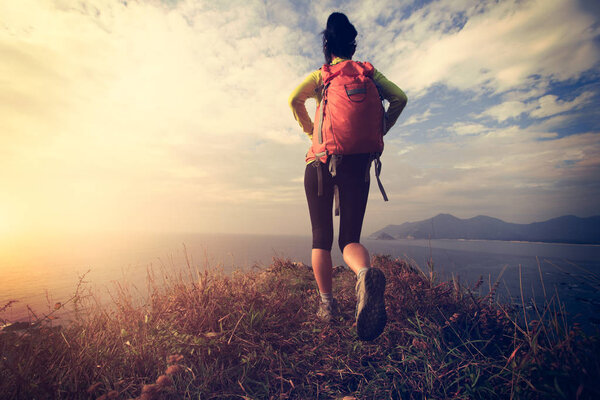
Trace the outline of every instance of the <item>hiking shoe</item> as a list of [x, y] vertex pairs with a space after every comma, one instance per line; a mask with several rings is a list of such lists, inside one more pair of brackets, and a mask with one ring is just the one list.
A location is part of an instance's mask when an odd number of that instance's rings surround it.
[[336, 320], [339, 314], [339, 310], [337, 302], [334, 298], [331, 303], [320, 302], [319, 307], [316, 314], [318, 318], [325, 322], [332, 322]]
[[356, 317], [357, 334], [360, 340], [369, 341], [373, 340], [381, 334], [387, 322], [387, 317], [385, 308], [384, 293], [386, 282], [383, 272], [376, 268], [369, 268], [358, 280], [355, 287], [357, 296]]

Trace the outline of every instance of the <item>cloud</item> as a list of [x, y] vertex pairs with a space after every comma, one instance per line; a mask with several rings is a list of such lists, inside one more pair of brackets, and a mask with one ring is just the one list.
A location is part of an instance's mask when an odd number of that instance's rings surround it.
[[401, 147], [399, 151], [398, 149], [397, 155], [401, 156], [412, 151], [415, 147], [411, 145], [408, 145]]
[[446, 128], [446, 135], [441, 134], [425, 143], [411, 143], [412, 151], [399, 158], [384, 155], [385, 171], [401, 171], [388, 178], [384, 173], [384, 182], [393, 182], [388, 192], [401, 206], [390, 205], [402, 216], [399, 221], [408, 220], [414, 215], [425, 218], [438, 212], [452, 212], [466, 217], [482, 214], [493, 215], [515, 221], [530, 221], [570, 213], [581, 215], [597, 214], [598, 210], [587, 200], [597, 198], [599, 194], [597, 177], [600, 172], [600, 164], [596, 161], [600, 151], [599, 132], [591, 132], [579, 135], [559, 136], [547, 122], [565, 116], [557, 116], [526, 127], [510, 126], [499, 128], [476, 123], [462, 122]]
[[477, 123], [460, 122], [454, 124], [449, 130], [459, 135], [476, 135], [484, 133], [490, 130], [487, 126]]
[[537, 102], [536, 108], [530, 112], [530, 116], [536, 118], [543, 118], [571, 111], [578, 108], [587, 103], [591, 100], [594, 94], [590, 92], [585, 92], [570, 101], [560, 100], [556, 95], [547, 95], [540, 98]]
[[[379, 46], [373, 46], [374, 50], [370, 55], [376, 58], [384, 71], [389, 71], [388, 76], [405, 87], [412, 96], [423, 96], [428, 89], [437, 84], [479, 93], [491, 91], [497, 93], [523, 87], [534, 75], [543, 80], [563, 80], [577, 78], [583, 72], [597, 65], [600, 59], [600, 52], [594, 38], [598, 35], [596, 18], [580, 9], [577, 2], [566, 2], [558, 0], [526, 1], [481, 2], [477, 1], [432, 2], [415, 11], [407, 18], [379, 29], [396, 29], [393, 40], [387, 40], [389, 33], [383, 36]], [[387, 11], [380, 9], [380, 16]], [[371, 41], [380, 40], [376, 35]]]
[[506, 101], [485, 110], [480, 116], [483, 117], [490, 117], [499, 122], [503, 122], [507, 120], [517, 118], [523, 115], [533, 118], [544, 118], [568, 112], [575, 110], [588, 103], [594, 97], [593, 93], [588, 91], [583, 93], [569, 101], [560, 99], [555, 95], [546, 95], [539, 98], [527, 101]]
[[493, 215], [511, 220], [531, 220], [585, 210], [594, 214], [594, 207], [583, 199], [597, 198], [600, 193], [597, 178], [600, 173], [600, 148], [599, 133], [594, 132], [557, 138], [540, 126], [532, 126], [525, 129], [513, 125], [505, 128], [493, 129], [476, 136], [467, 135], [449, 136], [433, 142], [411, 145], [412, 150], [403, 154], [401, 158], [384, 155], [384, 182], [392, 200], [391, 206], [404, 215], [408, 203], [413, 213], [424, 217], [443, 211], [469, 216], [480, 214]]
[[421, 122], [426, 121], [431, 117], [432, 113], [430, 108], [427, 109], [427, 110], [419, 114], [414, 114], [409, 117], [402, 125], [402, 126], [406, 126], [420, 123]]
[[523, 114], [531, 112], [535, 108], [535, 104], [531, 103], [528, 104], [523, 102], [517, 101], [506, 101], [494, 106], [489, 108], [479, 115], [491, 117], [499, 122], [503, 122], [509, 119], [513, 119], [518, 117]]

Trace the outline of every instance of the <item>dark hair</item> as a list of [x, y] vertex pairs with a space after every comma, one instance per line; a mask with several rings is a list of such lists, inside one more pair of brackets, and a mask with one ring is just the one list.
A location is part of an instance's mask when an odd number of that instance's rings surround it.
[[333, 55], [340, 57], [351, 59], [356, 49], [356, 40], [357, 32], [355, 28], [350, 22], [348, 18], [344, 13], [334, 12], [327, 19], [326, 29], [322, 32], [323, 44], [323, 51], [326, 63], [331, 63]]

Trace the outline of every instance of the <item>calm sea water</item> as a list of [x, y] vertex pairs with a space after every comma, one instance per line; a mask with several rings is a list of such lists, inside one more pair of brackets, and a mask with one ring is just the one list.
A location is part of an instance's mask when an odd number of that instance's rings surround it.
[[[66, 300], [72, 295], [81, 276], [85, 274], [85, 286], [100, 298], [109, 298], [117, 284], [125, 285], [142, 298], [146, 292], [146, 279], [150, 269], [160, 276], [162, 272], [177, 272], [186, 267], [188, 260], [194, 269], [219, 268], [226, 272], [236, 269], [247, 270], [256, 265], [268, 265], [274, 257], [283, 257], [310, 264], [310, 238], [301, 236], [221, 235], [188, 234], [184, 235], [132, 235], [111, 240], [101, 237], [82, 237], [59, 239], [22, 249], [20, 259], [0, 260], [0, 307], [10, 300], [18, 301], [0, 316], [13, 321], [28, 318], [27, 305], [38, 312], [43, 312], [56, 302]], [[453, 276], [459, 277], [462, 284], [471, 285], [483, 276], [482, 294], [500, 277], [499, 295], [503, 301], [521, 304], [521, 289], [526, 308], [531, 308], [532, 300], [541, 304], [544, 298], [559, 296], [574, 320], [593, 327], [600, 322], [600, 246], [489, 241], [433, 240], [363, 240], [372, 254], [385, 254], [410, 260], [424, 271], [428, 272], [428, 260], [432, 259], [434, 271], [442, 279], [449, 279]], [[333, 249], [334, 264], [343, 264], [339, 250]]]

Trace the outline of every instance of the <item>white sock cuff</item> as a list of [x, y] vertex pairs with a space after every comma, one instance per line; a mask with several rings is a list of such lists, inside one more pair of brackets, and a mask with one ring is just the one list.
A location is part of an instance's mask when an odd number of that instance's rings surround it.
[[320, 293], [320, 295], [322, 302], [326, 303], [334, 301], [333, 300], [333, 294], [331, 293]]
[[360, 268], [357, 274], [356, 273], [357, 279], [361, 277], [362, 274], [367, 272], [370, 269], [367, 267], [364, 267]]

